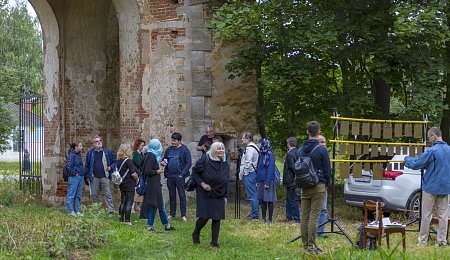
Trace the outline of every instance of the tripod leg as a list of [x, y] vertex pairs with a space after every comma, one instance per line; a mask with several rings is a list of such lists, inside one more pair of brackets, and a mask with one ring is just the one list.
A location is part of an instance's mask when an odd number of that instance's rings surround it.
[[353, 240], [349, 237], [349, 236], [339, 224], [335, 219], [331, 220], [333, 221], [334, 225], [336, 225], [336, 226], [349, 241], [353, 246], [354, 244]]

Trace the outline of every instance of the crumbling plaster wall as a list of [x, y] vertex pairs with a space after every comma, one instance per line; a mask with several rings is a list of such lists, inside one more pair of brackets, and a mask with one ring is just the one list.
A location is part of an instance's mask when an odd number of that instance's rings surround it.
[[[254, 122], [245, 118], [255, 110], [254, 78], [229, 80], [223, 66], [228, 62], [231, 48], [214, 39], [207, 27], [211, 16], [206, 6], [207, 0], [188, 0], [175, 2], [171, 0], [76, 0], [29, 0], [34, 2], [44, 32], [46, 95], [45, 174], [43, 178], [45, 198], [54, 203], [64, 202], [64, 190], [60, 190], [61, 182], [60, 171], [68, 142], [80, 139], [85, 145], [84, 154], [91, 145], [92, 136], [97, 133], [104, 137], [105, 144], [114, 151], [121, 142], [131, 142], [140, 136], [146, 141], [152, 138], [159, 138], [165, 147], [169, 145], [171, 132], [176, 131], [183, 134], [183, 141], [191, 150], [194, 162], [200, 154], [194, 150], [206, 126], [213, 125], [217, 132], [236, 136], [241, 131], [254, 128]], [[61, 191], [59, 195], [54, 194], [57, 189]]]

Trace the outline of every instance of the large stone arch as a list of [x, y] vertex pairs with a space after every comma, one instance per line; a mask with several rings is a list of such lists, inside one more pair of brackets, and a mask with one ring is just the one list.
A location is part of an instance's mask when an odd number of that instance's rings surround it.
[[44, 36], [45, 82], [45, 137], [43, 171], [43, 199], [54, 204], [63, 204], [67, 185], [62, 182], [61, 170], [69, 142], [77, 140], [85, 144], [84, 152], [91, 147], [92, 136], [100, 133], [108, 147], [115, 151], [121, 142], [131, 142], [139, 136], [146, 140], [158, 137], [166, 147], [169, 143], [171, 133], [175, 131], [183, 133], [183, 142], [190, 147], [194, 160], [200, 155], [195, 149], [196, 145], [206, 126], [211, 124], [220, 133], [227, 137], [227, 144], [232, 151], [236, 150], [236, 134], [254, 127], [253, 121], [246, 118], [255, 111], [254, 78], [228, 80], [224, 66], [229, 58], [231, 48], [216, 40], [207, 27], [210, 16], [205, 0], [75, 0], [29, 0], [35, 9], [41, 24]]

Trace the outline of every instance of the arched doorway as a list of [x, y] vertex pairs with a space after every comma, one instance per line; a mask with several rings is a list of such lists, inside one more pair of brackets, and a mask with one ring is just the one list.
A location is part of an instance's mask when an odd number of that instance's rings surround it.
[[91, 140], [94, 135], [101, 135], [109, 149], [116, 150], [123, 138], [121, 116], [121, 103], [127, 103], [130, 83], [135, 82], [138, 76], [139, 60], [138, 29], [139, 15], [136, 1], [102, 0], [96, 1], [82, 0], [78, 1], [40, 0], [28, 0], [35, 10], [42, 27], [44, 47], [45, 111], [44, 123], [45, 127], [45, 146], [42, 178], [43, 182], [43, 199], [55, 203], [64, 202], [65, 186], [62, 182], [61, 170], [69, 142], [80, 141], [85, 144], [85, 151], [92, 145]]

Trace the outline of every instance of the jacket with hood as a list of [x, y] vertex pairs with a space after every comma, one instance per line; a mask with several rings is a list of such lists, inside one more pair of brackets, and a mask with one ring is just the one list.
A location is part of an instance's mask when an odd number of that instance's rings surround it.
[[311, 160], [316, 171], [321, 171], [318, 175], [319, 179], [319, 183], [323, 183], [327, 185], [330, 183], [331, 175], [331, 168], [329, 155], [326, 147], [322, 146], [318, 147], [311, 156], [310, 153], [315, 146], [319, 145], [319, 141], [315, 139], [304, 140], [302, 146], [298, 149], [298, 153], [301, 153], [301, 156], [310, 156]]

